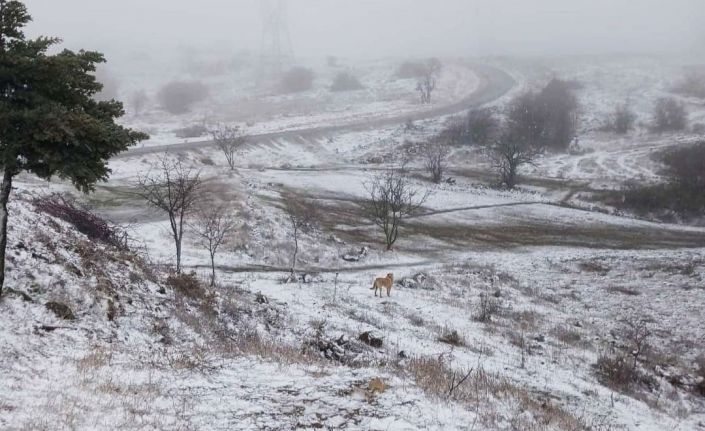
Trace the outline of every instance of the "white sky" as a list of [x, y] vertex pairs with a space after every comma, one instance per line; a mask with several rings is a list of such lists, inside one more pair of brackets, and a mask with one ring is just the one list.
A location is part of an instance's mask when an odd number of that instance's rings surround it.
[[[287, 0], [290, 32], [297, 56], [333, 55], [359, 57], [419, 55], [473, 55], [506, 54], [551, 55], [638, 52], [687, 52], [697, 50], [703, 59], [705, 40], [705, 0]], [[235, 49], [259, 49], [261, 37], [260, 0], [25, 0], [34, 20], [29, 33], [64, 37], [68, 47], [94, 49], [106, 52], [140, 50], [160, 50], [181, 46], [202, 47], [216, 45]]]

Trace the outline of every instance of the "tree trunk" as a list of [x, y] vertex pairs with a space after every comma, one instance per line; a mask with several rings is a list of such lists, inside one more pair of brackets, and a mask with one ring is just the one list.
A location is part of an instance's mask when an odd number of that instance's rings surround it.
[[211, 267], [212, 271], [211, 278], [211, 287], [214, 287], [215, 285], [215, 276], [216, 278], [215, 269], [215, 264], [214, 260], [215, 254], [211, 252], [210, 254], [211, 260]]
[[298, 251], [298, 230], [296, 227], [294, 231], [294, 236], [295, 248], [292, 261], [292, 266], [291, 271], [293, 275], [295, 273], [296, 263]]
[[175, 239], [176, 247], [176, 270], [177, 274], [181, 274], [181, 238], [177, 238]]
[[5, 273], [5, 258], [7, 243], [7, 228], [9, 215], [7, 207], [12, 189], [12, 182], [14, 174], [10, 170], [6, 170], [3, 177], [3, 181], [0, 187], [0, 294], [1, 296], [4, 285]]

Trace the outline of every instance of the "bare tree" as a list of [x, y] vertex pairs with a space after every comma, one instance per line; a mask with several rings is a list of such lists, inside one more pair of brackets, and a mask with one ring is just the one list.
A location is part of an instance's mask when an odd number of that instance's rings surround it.
[[215, 130], [211, 131], [212, 138], [215, 144], [223, 153], [231, 170], [235, 170], [235, 166], [237, 151], [245, 144], [246, 139], [240, 132], [239, 127], [231, 127], [223, 125], [219, 125]]
[[291, 272], [292, 278], [295, 274], [299, 248], [299, 240], [302, 233], [309, 233], [315, 229], [317, 225], [317, 218], [315, 209], [315, 205], [307, 201], [298, 199], [297, 197], [290, 196], [285, 199], [285, 212], [289, 221], [291, 229], [291, 233], [294, 243], [294, 249], [291, 262]]
[[424, 147], [425, 165], [426, 169], [431, 174], [433, 183], [439, 184], [441, 181], [446, 168], [446, 164], [449, 153], [448, 147], [439, 142], [430, 142]]
[[383, 231], [387, 250], [391, 250], [398, 237], [400, 227], [404, 220], [418, 211], [428, 198], [429, 192], [423, 192], [413, 187], [402, 169], [392, 169], [374, 177], [369, 183], [365, 185], [369, 194], [367, 213], [371, 221]]
[[507, 132], [490, 148], [490, 157], [494, 168], [500, 176], [501, 181], [508, 189], [512, 189], [516, 186], [518, 171], [521, 166], [534, 163], [535, 158], [541, 153], [540, 149], [530, 144], [530, 141], [511, 133]]
[[441, 63], [438, 59], [432, 58], [427, 61], [423, 69], [423, 73], [417, 85], [417, 89], [421, 96], [421, 102], [424, 104], [430, 104], [432, 100], [432, 93], [436, 88], [437, 79], [442, 67]]
[[177, 273], [181, 273], [181, 256], [185, 219], [196, 203], [201, 187], [200, 172], [194, 170], [183, 165], [181, 161], [171, 161], [166, 153], [147, 175], [139, 177], [136, 186], [138, 196], [145, 200], [152, 207], [166, 213], [169, 219], [172, 237], [176, 248], [176, 267]]
[[216, 277], [215, 270], [215, 257], [221, 245], [225, 244], [229, 239], [236, 226], [236, 221], [233, 213], [228, 206], [222, 204], [220, 205], [202, 205], [196, 212], [195, 220], [191, 225], [197, 237], [197, 243], [209, 252], [211, 267], [211, 286], [214, 286]]

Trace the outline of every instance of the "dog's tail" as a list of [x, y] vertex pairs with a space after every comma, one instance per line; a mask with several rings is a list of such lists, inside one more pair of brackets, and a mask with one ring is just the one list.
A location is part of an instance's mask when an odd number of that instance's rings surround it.
[[376, 282], [377, 281], [373, 282], [373, 286], [369, 289], [372, 290], [376, 289]]

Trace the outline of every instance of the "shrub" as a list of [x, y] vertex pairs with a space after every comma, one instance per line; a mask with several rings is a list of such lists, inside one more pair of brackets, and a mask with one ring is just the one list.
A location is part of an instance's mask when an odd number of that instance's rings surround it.
[[498, 299], [494, 297], [487, 293], [482, 293], [480, 296], [480, 302], [478, 303], [477, 310], [475, 315], [475, 319], [480, 322], [491, 322], [493, 317], [499, 313], [500, 309], [500, 304]]
[[688, 115], [684, 105], [680, 102], [673, 98], [661, 98], [655, 104], [653, 116], [653, 131], [657, 132], [678, 131], [684, 130], [687, 126], [688, 120]]
[[465, 345], [465, 341], [461, 335], [459, 334], [457, 330], [445, 327], [442, 332], [438, 339], [440, 342], [451, 345], [456, 347]]
[[676, 215], [687, 218], [698, 217], [705, 214], [705, 141], [693, 145], [682, 146], [657, 154], [656, 158], [662, 162], [665, 166], [663, 173], [668, 179], [667, 183], [643, 186], [639, 184], [628, 184], [619, 192], [608, 193], [606, 202], [616, 207], [630, 209], [641, 215], [649, 215], [666, 220], [671, 220]]
[[399, 79], [406, 79], [419, 78], [425, 75], [427, 70], [427, 66], [424, 62], [420, 61], [406, 61], [399, 65], [394, 75]]
[[661, 159], [666, 166], [665, 172], [672, 182], [676, 183], [686, 188], [705, 193], [705, 140], [694, 145], [686, 146], [680, 146], [665, 152], [661, 155]]
[[335, 92], [354, 91], [363, 89], [364, 87], [356, 77], [350, 73], [346, 72], [342, 72], [337, 74], [335, 78], [331, 87], [331, 91]]
[[566, 150], [574, 138], [576, 133], [578, 118], [578, 103], [577, 99], [573, 93], [573, 88], [569, 82], [564, 81], [557, 79], [553, 79], [547, 85], [538, 95], [539, 110], [543, 109], [546, 121], [545, 130], [545, 138], [546, 146], [555, 150]]
[[190, 112], [195, 104], [206, 99], [208, 95], [208, 88], [203, 84], [199, 82], [183, 82], [179, 81], [166, 84], [157, 94], [157, 98], [163, 109], [172, 114], [184, 114]]
[[185, 273], [172, 275], [167, 278], [166, 284], [174, 289], [175, 292], [189, 299], [203, 299], [207, 297], [207, 293], [205, 288], [197, 277], [195, 273]]
[[281, 90], [285, 93], [294, 93], [306, 91], [312, 89], [314, 78], [314, 74], [312, 70], [302, 67], [294, 67], [284, 74], [281, 81]]
[[476, 109], [468, 112], [467, 123], [467, 127], [469, 143], [484, 146], [490, 144], [497, 136], [500, 129], [500, 124], [493, 111], [489, 109]]
[[449, 119], [445, 124], [444, 128], [440, 132], [437, 137], [439, 141], [452, 146], [463, 145], [469, 142], [467, 123], [461, 118], [454, 117]]
[[127, 250], [127, 234], [121, 229], [88, 210], [79, 206], [74, 199], [58, 194], [50, 195], [34, 199], [33, 204], [37, 209], [71, 224], [80, 232], [92, 240], [100, 241], [123, 250]]
[[627, 104], [622, 104], [617, 107], [608, 122], [607, 127], [605, 128], [618, 134], [626, 134], [633, 130], [636, 120], [636, 115]]
[[684, 96], [705, 99], [705, 67], [700, 67], [698, 68], [693, 68], [687, 71], [685, 75], [673, 88], [673, 92]]
[[630, 358], [623, 355], [608, 355], [602, 354], [598, 359], [595, 365], [596, 372], [600, 381], [607, 386], [620, 391], [626, 392], [632, 389], [635, 384], [639, 381], [641, 375], [636, 367], [632, 367]]
[[201, 137], [205, 135], [209, 132], [208, 128], [204, 125], [200, 124], [196, 124], [179, 129], [175, 130], [175, 135], [179, 138], [183, 139], [190, 138], [196, 138]]
[[560, 151], [564, 151], [568, 149], [575, 136], [578, 122], [578, 102], [570, 85], [563, 80], [553, 79], [539, 92], [529, 92], [517, 97], [511, 102], [507, 115], [507, 134], [512, 136], [514, 140], [521, 140], [530, 148], [545, 148]]

